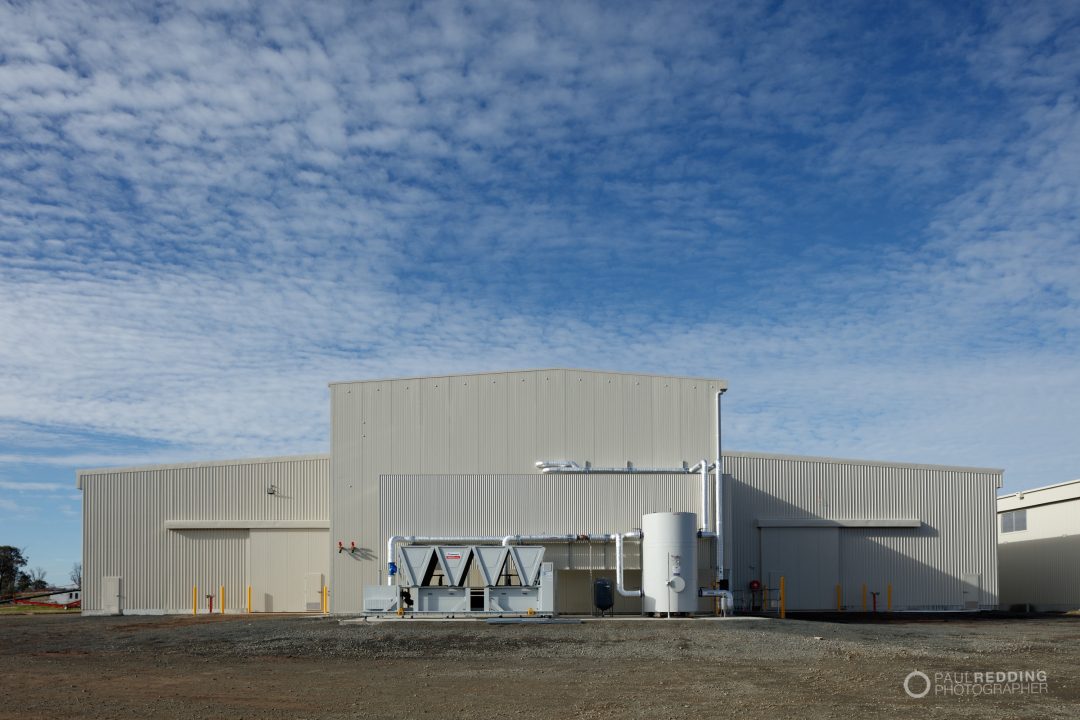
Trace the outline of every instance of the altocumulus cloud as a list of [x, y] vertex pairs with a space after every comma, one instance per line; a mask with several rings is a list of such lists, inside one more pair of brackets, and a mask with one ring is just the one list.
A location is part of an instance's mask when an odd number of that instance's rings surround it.
[[1080, 182], [1080, 35], [1075, 4], [990, 5], [983, 11], [838, 5], [822, 11], [761, 4], [418, 3], [185, 3], [180, 5], [40, 3], [0, 5], [0, 423], [5, 463], [44, 457], [60, 462], [184, 459], [325, 449], [326, 380], [512, 367], [566, 365], [724, 376], [732, 381], [729, 444], [752, 448], [998, 465], [1021, 471], [1018, 483], [1078, 475], [1080, 256], [1076, 212]]

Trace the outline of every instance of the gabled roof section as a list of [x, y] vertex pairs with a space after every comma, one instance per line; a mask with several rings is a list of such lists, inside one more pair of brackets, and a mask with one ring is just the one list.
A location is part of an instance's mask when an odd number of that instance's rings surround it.
[[76, 487], [81, 490], [83, 477], [124, 473], [145, 472], [212, 467], [233, 466], [315, 460], [330, 460], [330, 454], [305, 454], [307, 455], [278, 456], [208, 461], [200, 461], [166, 464], [158, 464], [135, 466], [118, 466], [76, 470]]

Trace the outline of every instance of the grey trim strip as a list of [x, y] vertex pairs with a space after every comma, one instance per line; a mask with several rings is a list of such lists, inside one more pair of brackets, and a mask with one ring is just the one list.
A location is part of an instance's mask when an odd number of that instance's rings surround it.
[[192, 521], [184, 520], [172, 520], [164, 522], [164, 527], [169, 530], [200, 530], [225, 529], [329, 529], [331, 523], [327, 520], [303, 520], [299, 521], [273, 520], [196, 520]]
[[[819, 456], [805, 456], [762, 452], [732, 451], [724, 450], [724, 457], [756, 459], [800, 461], [801, 462], [879, 467], [920, 469], [949, 472], [1003, 475], [1004, 469], [929, 464], [846, 458], [839, 458]], [[725, 475], [736, 477], [733, 472], [729, 472], [725, 467]], [[998, 488], [1001, 482], [1000, 476], [998, 480]]]
[[715, 378], [647, 373], [641, 373], [583, 368], [530, 368], [454, 373], [426, 376], [404, 376], [354, 380], [330, 381], [328, 386], [373, 383], [443, 379], [458, 377], [471, 377], [497, 375], [505, 375], [544, 372], [556, 372], [602, 374], [683, 380], [713, 383], [721, 385], [726, 392], [728, 388], [727, 380]]
[[756, 526], [762, 528], [784, 528], [815, 527], [830, 528], [834, 527], [863, 528], [879, 527], [884, 528], [898, 528], [902, 527], [913, 528], [921, 527], [922, 523], [919, 518], [902, 518], [896, 519], [874, 518], [829, 519], [819, 518], [760, 518], [755, 520]]

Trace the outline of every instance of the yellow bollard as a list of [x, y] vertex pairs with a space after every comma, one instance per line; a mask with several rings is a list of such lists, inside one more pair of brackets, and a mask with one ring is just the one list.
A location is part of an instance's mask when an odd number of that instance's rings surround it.
[[887, 585], [887, 610], [891, 612], [892, 606], [892, 587], [891, 583]]
[[328, 589], [326, 585], [322, 586], [322, 613], [327, 615], [328, 609]]
[[193, 615], [197, 615], [197, 585], [193, 585], [192, 596], [193, 611]]
[[786, 598], [785, 577], [781, 575], [780, 582], [779, 596], [780, 610], [780, 618], [783, 619], [786, 617]]
[[862, 602], [861, 600], [862, 607], [862, 611], [865, 612], [867, 611], [867, 587], [865, 583], [862, 586]]
[[835, 590], [836, 588], [836, 595], [837, 611], [840, 612], [843, 610], [842, 599], [842, 588], [841, 584], [837, 584]]
[[225, 610], [225, 586], [221, 585], [219, 589], [220, 609], [220, 614], [224, 614]]
[[249, 584], [247, 587], [247, 604], [246, 608], [248, 613], [252, 613], [252, 589]]

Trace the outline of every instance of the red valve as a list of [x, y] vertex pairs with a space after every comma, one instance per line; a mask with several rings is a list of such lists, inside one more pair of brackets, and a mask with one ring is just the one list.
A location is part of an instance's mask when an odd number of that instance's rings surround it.
[[343, 551], [344, 549], [343, 541], [338, 540], [338, 551], [339, 553]]
[[356, 547], [356, 545], [355, 541], [351, 541], [351, 546], [350, 551], [355, 551]]

